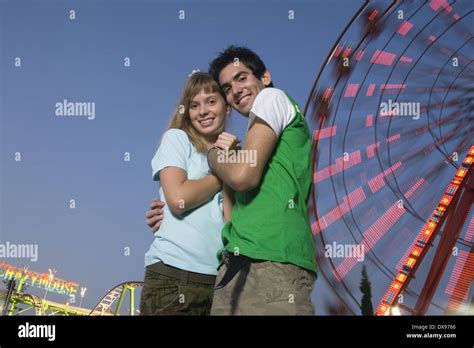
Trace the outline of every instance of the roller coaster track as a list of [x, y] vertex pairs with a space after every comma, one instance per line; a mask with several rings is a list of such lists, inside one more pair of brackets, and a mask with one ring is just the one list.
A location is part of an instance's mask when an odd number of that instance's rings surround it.
[[[24, 304], [30, 306], [21, 312], [34, 308], [36, 316], [53, 315], [58, 314], [62, 315], [85, 316], [101, 316], [120, 315], [120, 311], [122, 303], [128, 291], [130, 292], [130, 314], [134, 315], [134, 291], [136, 287], [143, 286], [143, 282], [125, 282], [119, 284], [107, 292], [96, 306], [92, 310], [67, 304], [63, 304], [48, 300], [46, 300], [34, 295], [16, 292], [12, 294], [10, 301], [4, 306], [20, 304]], [[7, 290], [0, 290], [0, 298], [6, 298]], [[113, 313], [111, 309], [112, 306], [118, 299], [118, 303]], [[12, 315], [11, 310], [8, 315]]]
[[130, 291], [130, 305], [131, 309], [130, 312], [132, 316], [134, 313], [134, 309], [133, 296], [135, 288], [138, 287], [143, 286], [143, 282], [126, 282], [119, 284], [107, 292], [105, 296], [101, 300], [88, 315], [104, 315], [105, 312], [110, 311], [112, 304], [114, 304], [117, 299], [119, 299], [114, 315], [118, 315], [121, 308], [122, 302], [125, 297], [127, 290]]

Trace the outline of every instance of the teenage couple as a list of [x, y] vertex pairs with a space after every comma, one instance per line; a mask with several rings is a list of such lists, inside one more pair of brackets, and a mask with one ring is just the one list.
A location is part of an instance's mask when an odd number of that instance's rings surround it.
[[[160, 197], [165, 201], [154, 200], [146, 213], [147, 223], [154, 233], [154, 241], [145, 256], [146, 271], [140, 306], [141, 315], [174, 315], [183, 314], [208, 315], [314, 315], [311, 293], [316, 276], [315, 249], [306, 204], [310, 191], [312, 176], [310, 133], [302, 113], [294, 100], [281, 90], [273, 87], [271, 75], [257, 54], [245, 47], [230, 46], [210, 63], [209, 73], [196, 72], [187, 80], [175, 113], [152, 161], [153, 179], [161, 182]], [[242, 147], [236, 136], [224, 131], [225, 120], [232, 108], [248, 118], [248, 130]], [[235, 158], [246, 159], [249, 155], [237, 156], [254, 152], [257, 161], [236, 161]]]

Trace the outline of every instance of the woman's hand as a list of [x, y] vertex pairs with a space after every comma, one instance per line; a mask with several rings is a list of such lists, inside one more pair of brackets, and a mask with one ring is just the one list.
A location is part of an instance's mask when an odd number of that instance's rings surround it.
[[222, 132], [219, 136], [214, 146], [219, 148], [227, 152], [231, 150], [237, 151], [236, 150], [240, 149], [240, 141], [236, 136], [232, 134], [227, 132]]

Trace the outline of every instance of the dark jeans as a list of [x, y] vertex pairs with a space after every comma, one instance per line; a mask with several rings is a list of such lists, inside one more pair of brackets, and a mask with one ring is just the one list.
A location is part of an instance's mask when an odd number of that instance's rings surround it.
[[212, 303], [214, 289], [214, 285], [195, 283], [197, 282], [185, 282], [159, 273], [147, 267], [145, 273], [144, 286], [142, 290], [140, 304], [140, 311], [141, 315], [209, 315]]

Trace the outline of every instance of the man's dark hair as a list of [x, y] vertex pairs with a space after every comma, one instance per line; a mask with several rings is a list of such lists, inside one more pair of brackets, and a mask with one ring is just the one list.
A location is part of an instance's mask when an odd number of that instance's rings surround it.
[[[239, 62], [244, 63], [252, 72], [258, 79], [261, 79], [265, 71], [267, 70], [265, 65], [259, 56], [253, 51], [246, 47], [242, 46], [230, 45], [232, 46], [227, 47], [224, 51], [219, 53], [219, 56], [212, 61], [209, 66], [209, 72], [218, 83], [219, 81], [219, 76], [222, 70], [228, 65], [234, 62], [237, 57]], [[266, 87], [273, 87], [273, 83], [269, 83], [271, 84]]]

